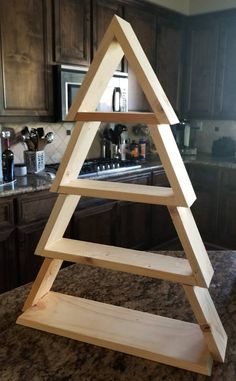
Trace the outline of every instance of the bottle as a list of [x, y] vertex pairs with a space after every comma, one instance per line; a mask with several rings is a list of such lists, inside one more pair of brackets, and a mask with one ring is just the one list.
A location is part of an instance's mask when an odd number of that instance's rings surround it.
[[125, 139], [120, 145], [120, 150], [121, 160], [124, 161], [126, 160], [127, 150], [127, 142]]
[[138, 159], [139, 155], [138, 144], [134, 141], [136, 140], [132, 140], [132, 143], [130, 145], [130, 154], [131, 160], [134, 159]]
[[2, 153], [2, 163], [3, 177], [3, 181], [6, 182], [12, 182], [14, 179], [14, 155], [12, 151], [10, 149], [10, 145], [9, 141], [10, 137], [10, 133], [9, 131], [5, 131], [2, 133], [4, 140], [5, 138], [5, 149]]
[[145, 160], [146, 156], [146, 140], [142, 138], [139, 141], [139, 157], [141, 160]]

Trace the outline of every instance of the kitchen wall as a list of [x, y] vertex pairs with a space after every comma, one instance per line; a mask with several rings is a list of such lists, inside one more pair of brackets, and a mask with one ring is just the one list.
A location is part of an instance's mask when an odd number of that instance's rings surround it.
[[[46, 146], [45, 149], [46, 164], [57, 163], [61, 161], [70, 138], [66, 131], [72, 132], [74, 124], [72, 123], [27, 123], [29, 129], [33, 128], [44, 127], [45, 134], [51, 130], [54, 134], [54, 141]], [[24, 162], [23, 155], [23, 151], [27, 148], [23, 143], [19, 142], [11, 145], [11, 149], [14, 153], [15, 163], [20, 163]], [[88, 154], [88, 158], [92, 158], [100, 156], [100, 140], [98, 135], [94, 141]], [[22, 129], [26, 124], [10, 124], [10, 123], [3, 126], [5, 128], [13, 128], [15, 133], [14, 141], [19, 141]]]
[[230, 137], [236, 141], [236, 121], [228, 121], [206, 120], [202, 121], [196, 120], [191, 122], [192, 142], [198, 148], [198, 152], [205, 153], [211, 153], [212, 143], [216, 140], [224, 136], [226, 137]]

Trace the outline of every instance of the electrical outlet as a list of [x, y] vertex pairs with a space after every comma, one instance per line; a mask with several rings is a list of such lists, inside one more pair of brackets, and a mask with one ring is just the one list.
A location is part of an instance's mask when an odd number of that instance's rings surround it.
[[68, 130], [66, 130], [66, 135], [69, 136], [71, 135], [71, 130], [66, 129]]
[[220, 127], [216, 126], [215, 126], [214, 130], [215, 132], [219, 132], [220, 131]]
[[200, 121], [196, 121], [195, 125], [195, 129], [198, 131], [202, 131], [203, 129], [203, 123], [200, 119]]

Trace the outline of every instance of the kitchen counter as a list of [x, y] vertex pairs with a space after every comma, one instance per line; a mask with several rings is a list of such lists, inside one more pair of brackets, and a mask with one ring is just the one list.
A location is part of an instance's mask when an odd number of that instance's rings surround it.
[[[8, 185], [0, 186], [0, 197], [5, 197], [25, 193], [38, 191], [42, 190], [46, 190], [50, 189], [52, 182], [50, 179], [45, 176], [40, 175], [40, 173], [36, 175], [32, 174], [22, 177], [18, 177], [14, 183]], [[223, 168], [227, 168], [236, 169], [236, 161], [232, 160], [228, 160], [220, 158], [214, 158], [210, 155], [202, 154], [190, 156], [190, 155], [183, 156], [183, 160], [186, 164], [191, 162], [193, 164], [199, 164]], [[158, 155], [154, 154], [143, 163], [141, 162], [142, 167], [141, 168], [123, 172], [119, 172], [112, 174], [107, 175], [104, 171], [104, 175], [95, 178], [97, 179], [108, 179], [117, 178], [117, 176], [121, 176], [133, 174], [139, 174], [148, 169], [153, 170], [160, 168], [162, 165], [159, 159]]]
[[[229, 338], [226, 356], [226, 360], [224, 364], [214, 362], [212, 376], [208, 377], [121, 353], [24, 327], [15, 324], [16, 318], [20, 315], [23, 304], [30, 289], [30, 284], [15, 289], [0, 296], [0, 381], [60, 381], [64, 380], [81, 381], [205, 381], [234, 381], [236, 372], [236, 358], [235, 354], [236, 338], [236, 252], [229, 251], [208, 252], [215, 271], [210, 288], [210, 292], [216, 307]], [[117, 305], [183, 320], [193, 321], [193, 315], [181, 285], [166, 282], [155, 279], [127, 274], [99, 268], [76, 264], [61, 270], [53, 286], [53, 290], [108, 303], [112, 303]], [[167, 254], [182, 255], [181, 252]]]

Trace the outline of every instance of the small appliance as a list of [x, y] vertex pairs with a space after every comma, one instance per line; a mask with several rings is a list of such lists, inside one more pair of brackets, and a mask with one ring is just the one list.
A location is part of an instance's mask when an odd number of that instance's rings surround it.
[[[56, 79], [55, 79], [57, 86], [56, 97], [56, 108], [57, 120], [64, 121], [70, 107], [77, 92], [81, 86], [88, 70], [86, 67], [81, 67], [65, 65], [56, 65]], [[115, 72], [113, 76], [110, 80], [97, 108], [97, 111], [102, 111], [107, 112], [111, 111], [122, 112], [128, 111], [128, 74], [121, 72]]]

